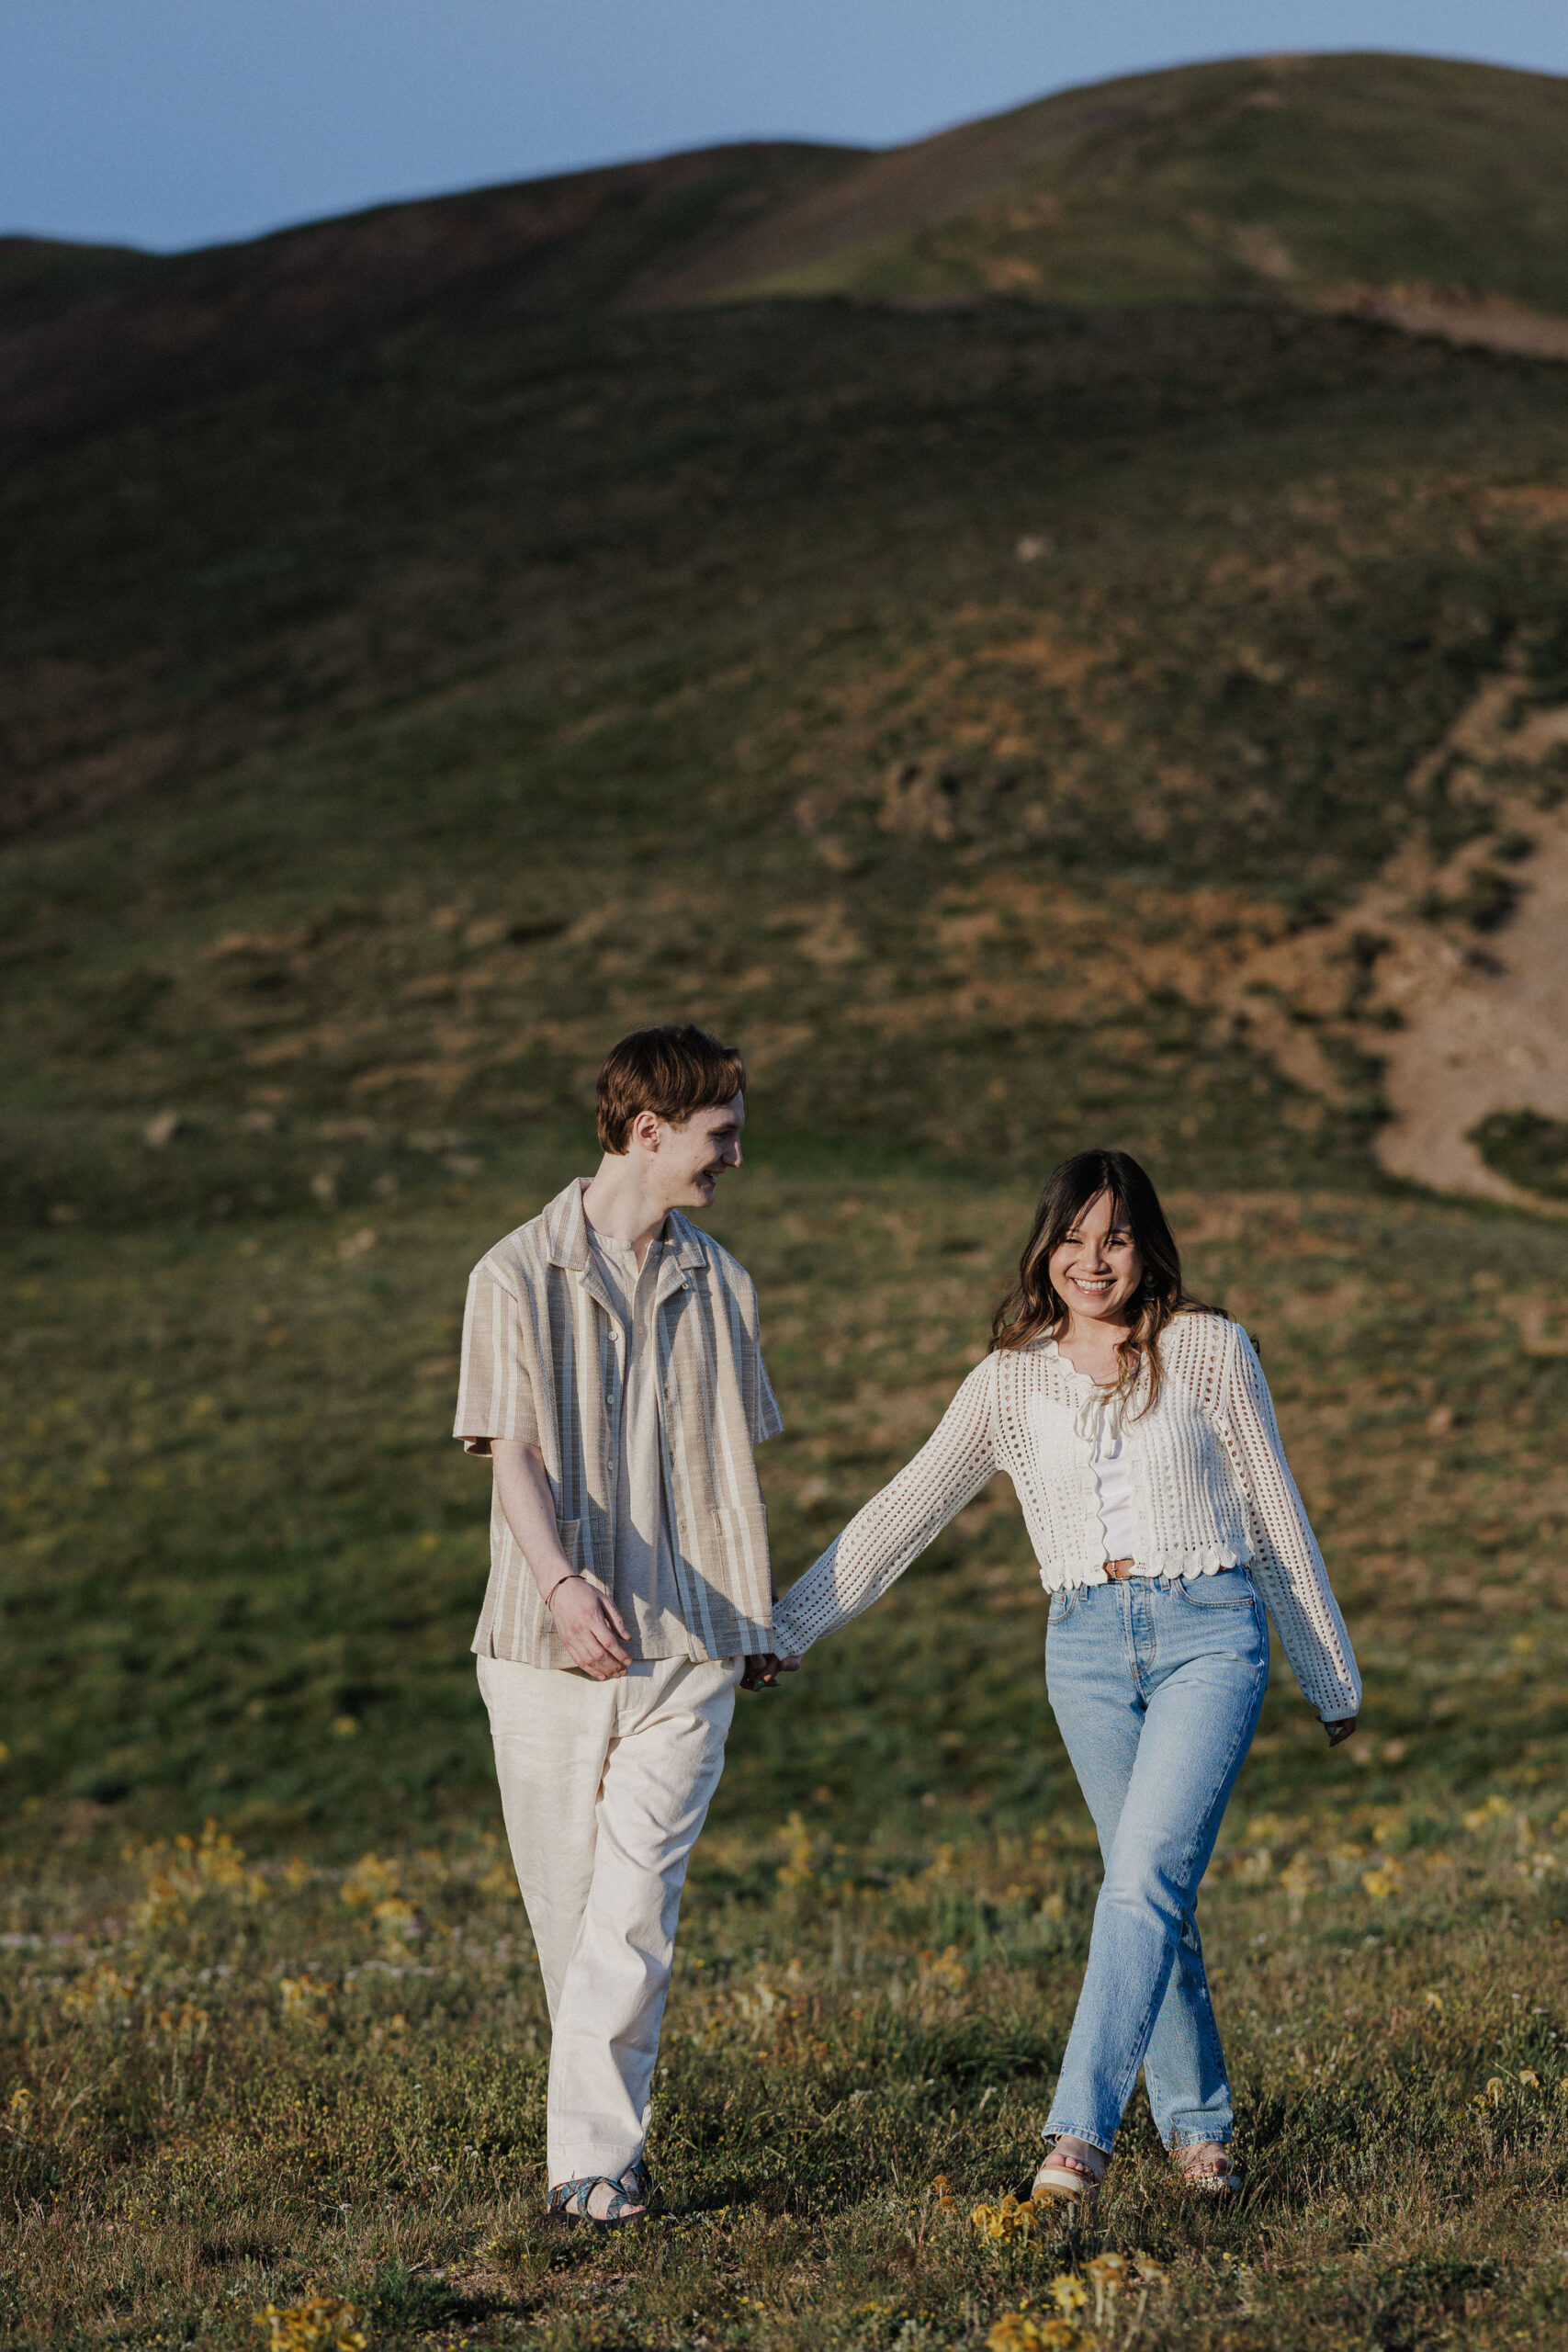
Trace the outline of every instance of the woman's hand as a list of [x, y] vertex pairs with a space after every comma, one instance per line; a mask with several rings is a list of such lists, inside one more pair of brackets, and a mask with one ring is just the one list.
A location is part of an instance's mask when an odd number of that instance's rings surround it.
[[624, 1678], [629, 1663], [629, 1651], [623, 1645], [629, 1638], [628, 1630], [615, 1607], [584, 1578], [574, 1573], [561, 1577], [548, 1597], [547, 1606], [556, 1632], [573, 1664], [595, 1680]]
[[1325, 1721], [1324, 1726], [1330, 1747], [1339, 1746], [1356, 1731], [1359, 1718], [1353, 1717], [1333, 1721]]
[[797, 1671], [801, 1663], [797, 1657], [782, 1657], [771, 1652], [746, 1655], [740, 1689], [753, 1691], [774, 1687], [779, 1674]]

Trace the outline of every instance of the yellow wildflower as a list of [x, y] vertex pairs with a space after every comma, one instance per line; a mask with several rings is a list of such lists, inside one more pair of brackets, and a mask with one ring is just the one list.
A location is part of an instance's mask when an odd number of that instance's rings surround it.
[[1005, 2313], [994, 2323], [986, 2338], [986, 2352], [1067, 2352], [1080, 2341], [1077, 2329], [1065, 2320], [1021, 2310]]
[[1314, 1881], [1311, 1859], [1307, 1850], [1303, 1849], [1296, 1853], [1280, 1873], [1278, 1884], [1290, 1899], [1292, 1905], [1298, 1909], [1303, 1900], [1313, 1889]]
[[160, 1840], [141, 1848], [127, 1847], [123, 1857], [141, 1870], [147, 1892], [142, 1901], [131, 1908], [132, 1927], [145, 1934], [184, 1917], [186, 1905], [213, 1892], [225, 1894], [233, 1901], [261, 1902], [268, 1893], [264, 1878], [246, 1870], [244, 1853], [210, 1816], [205, 1823], [198, 1840], [181, 1833], [170, 1848]]
[[396, 1894], [400, 1875], [400, 1863], [395, 1860], [383, 1860], [371, 1851], [366, 1854], [347, 1875], [341, 1891], [341, 1900], [351, 1908], [371, 1905]]
[[787, 1888], [807, 1884], [815, 1877], [812, 1833], [798, 1811], [792, 1811], [784, 1826], [774, 1834], [785, 1849], [786, 1860], [776, 1871], [778, 1884]]
[[279, 2309], [270, 2302], [254, 2315], [256, 2324], [269, 2331], [269, 2352], [364, 2352], [368, 2339], [359, 2324], [360, 2313], [352, 2302], [334, 2297], [312, 2294], [303, 2304]]
[[209, 2013], [186, 1997], [177, 2010], [168, 2007], [162, 2009], [149, 2025], [148, 2030], [173, 2043], [177, 2049], [188, 2054], [206, 2039], [209, 2023]]
[[279, 1984], [283, 2016], [286, 2021], [319, 2026], [325, 2022], [324, 2014], [337, 1989], [332, 1984], [316, 1981], [307, 1973], [297, 1979], [284, 1977]]
[[973, 2210], [970, 2219], [977, 2238], [982, 2242], [1005, 2245], [1030, 2238], [1038, 2227], [1038, 2214], [1032, 2203], [1027, 2200], [1021, 2202], [1009, 2192], [996, 2206], [982, 2204]]
[[1105, 2323], [1108, 2301], [1111, 2303], [1128, 2279], [1129, 2267], [1125, 2258], [1113, 2251], [1106, 2251], [1086, 2264], [1087, 2274], [1093, 2286], [1095, 2297], [1095, 2324], [1098, 2330]]
[[77, 1977], [62, 1995], [61, 2007], [67, 2017], [129, 2023], [129, 2008], [138, 1991], [137, 1983], [105, 1962]]
[[391, 1939], [404, 1940], [414, 1928], [417, 1916], [412, 1905], [400, 1897], [389, 1896], [375, 1904], [372, 1916], [377, 1931]]
[[949, 1945], [938, 1958], [927, 1951], [921, 1953], [919, 1973], [919, 1984], [921, 1989], [934, 1988], [953, 1993], [961, 1991], [967, 1981], [968, 1970], [958, 1958], [956, 1947]]

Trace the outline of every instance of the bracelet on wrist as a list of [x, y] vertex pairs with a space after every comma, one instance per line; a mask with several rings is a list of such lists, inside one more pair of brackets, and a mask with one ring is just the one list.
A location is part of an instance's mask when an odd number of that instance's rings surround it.
[[548, 1610], [551, 1606], [554, 1597], [563, 1584], [569, 1581], [578, 1580], [579, 1572], [569, 1569], [549, 1589], [544, 1599], [544, 1606]]

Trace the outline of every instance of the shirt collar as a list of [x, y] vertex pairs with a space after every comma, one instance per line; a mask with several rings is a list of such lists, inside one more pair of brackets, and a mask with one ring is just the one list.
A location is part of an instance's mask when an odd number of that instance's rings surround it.
[[[586, 1272], [590, 1261], [589, 1226], [582, 1204], [583, 1180], [574, 1178], [544, 1211], [545, 1231], [550, 1263], [579, 1274]], [[671, 1210], [667, 1216], [660, 1238], [664, 1254], [673, 1254], [682, 1270], [700, 1268], [706, 1261], [701, 1234], [679, 1212]]]
[[582, 1205], [581, 1180], [574, 1178], [544, 1211], [545, 1233], [550, 1263], [570, 1272], [584, 1272], [590, 1261], [588, 1227]]

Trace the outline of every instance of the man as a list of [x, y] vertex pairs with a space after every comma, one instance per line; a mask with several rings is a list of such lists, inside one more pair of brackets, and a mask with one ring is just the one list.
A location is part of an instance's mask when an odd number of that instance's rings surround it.
[[679, 1212], [710, 1205], [721, 1173], [740, 1167], [745, 1073], [739, 1053], [686, 1025], [635, 1032], [613, 1049], [597, 1081], [601, 1166], [491, 1250], [469, 1279], [455, 1435], [494, 1464], [491, 1575], [473, 1648], [491, 1727], [508, 1837], [545, 1981], [553, 2033], [547, 2099], [549, 2211], [600, 2224], [644, 2216], [652, 2188], [642, 2161], [657, 2050], [686, 1866], [719, 1776], [738, 1682], [773, 1680], [768, 1530], [751, 1449], [782, 1427], [759, 1347], [755, 1288], [740, 1265]]

